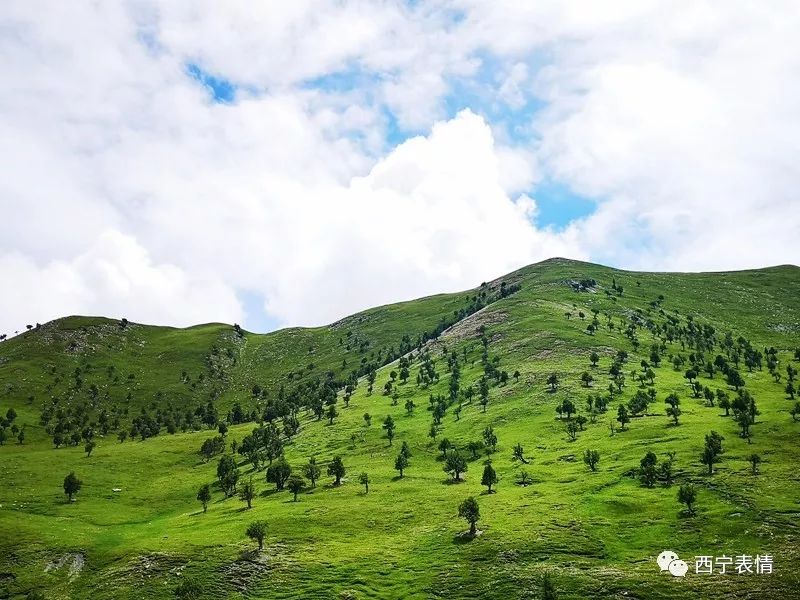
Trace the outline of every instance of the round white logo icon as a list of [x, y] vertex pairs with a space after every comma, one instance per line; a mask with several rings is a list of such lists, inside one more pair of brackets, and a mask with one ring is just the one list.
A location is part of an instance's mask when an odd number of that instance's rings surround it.
[[669, 550], [665, 550], [657, 556], [657, 563], [661, 571], [669, 571], [670, 574], [676, 577], [684, 577], [688, 570], [688, 566], [686, 562], [680, 559], [675, 552]]

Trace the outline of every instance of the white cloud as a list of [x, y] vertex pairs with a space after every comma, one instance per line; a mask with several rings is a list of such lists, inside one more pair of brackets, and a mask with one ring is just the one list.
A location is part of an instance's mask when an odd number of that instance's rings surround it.
[[[351, 2], [227, 3], [137, 0], [131, 3], [72, 3], [43, 11], [28, 2], [10, 1], [0, 7], [0, 73], [0, 157], [6, 174], [0, 181], [0, 269], [10, 289], [0, 304], [0, 331], [71, 312], [112, 314], [163, 323], [242, 319], [236, 290], [260, 292], [272, 317], [289, 324], [321, 323], [374, 304], [467, 287], [534, 260], [560, 254], [605, 261], [623, 267], [675, 269], [734, 268], [800, 260], [797, 154], [800, 137], [799, 16], [790, 3], [617, 2], [593, 9], [584, 3], [458, 1], [377, 6]], [[538, 181], [556, 181], [597, 202], [597, 212], [557, 233], [532, 226]], [[233, 104], [212, 104], [208, 91], [185, 74], [189, 62], [242, 85]], [[394, 148], [389, 113], [398, 125], [421, 134]], [[308, 81], [338, 72], [342, 85], [310, 85]], [[475, 104], [472, 111], [452, 114], [462, 104]], [[541, 104], [535, 115], [515, 109]]]
[[56, 260], [40, 265], [21, 254], [13, 253], [0, 256], [0, 271], [9, 283], [8, 288], [13, 292], [0, 295], [0, 312], [3, 316], [5, 326], [16, 331], [35, 321], [43, 322], [69, 314], [87, 314], [121, 318], [127, 316], [139, 321], [166, 325], [185, 326], [208, 321], [236, 322], [241, 320], [243, 311], [232, 289], [213, 275], [188, 274], [172, 264], [154, 264], [147, 252], [132, 237], [110, 230], [102, 233], [85, 252], [68, 261]]

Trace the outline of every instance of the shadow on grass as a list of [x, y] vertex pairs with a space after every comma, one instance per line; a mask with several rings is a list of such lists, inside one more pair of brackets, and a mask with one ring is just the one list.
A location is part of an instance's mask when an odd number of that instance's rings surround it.
[[460, 532], [453, 537], [453, 544], [467, 544], [471, 542], [475, 539], [483, 534], [482, 530], [478, 529], [474, 535], [468, 530]]
[[449, 485], [457, 485], [463, 483], [464, 483], [464, 479], [455, 479], [450, 478], [443, 480], [442, 484]]

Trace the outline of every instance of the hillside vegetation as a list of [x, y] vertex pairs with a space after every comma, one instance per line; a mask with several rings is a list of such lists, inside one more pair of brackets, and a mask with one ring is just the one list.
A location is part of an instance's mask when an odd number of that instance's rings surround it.
[[[661, 598], [789, 598], [800, 586], [798, 559], [800, 388], [800, 269], [792, 265], [729, 273], [677, 274], [626, 272], [563, 258], [535, 264], [463, 293], [445, 294], [368, 310], [325, 327], [288, 329], [261, 335], [220, 323], [177, 329], [92, 317], [69, 317], [37, 326], [0, 344], [0, 598], [549, 598]], [[771, 555], [772, 574], [695, 574], [694, 556]], [[660, 572], [654, 558], [668, 548], [691, 564], [685, 579]]]

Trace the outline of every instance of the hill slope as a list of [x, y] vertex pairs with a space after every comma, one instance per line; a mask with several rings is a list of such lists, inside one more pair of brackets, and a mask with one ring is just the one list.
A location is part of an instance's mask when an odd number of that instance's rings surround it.
[[[555, 258], [527, 267], [477, 289], [372, 309], [325, 327], [257, 335], [216, 324], [179, 330], [82, 317], [63, 318], [0, 344], [0, 409], [18, 414], [5, 425], [6, 444], [0, 448], [0, 597], [42, 589], [52, 598], [171, 598], [180, 582], [195, 581], [208, 597], [476, 598], [539, 597], [542, 573], [549, 572], [562, 597], [789, 597], [796, 588], [798, 431], [786, 387], [800, 332], [800, 268], [788, 266], [732, 273], [686, 274], [635, 273]], [[197, 452], [204, 440], [214, 438], [218, 420], [233, 422], [225, 436], [226, 453], [249, 438], [262, 441], [252, 453], [235, 453], [240, 489], [252, 477], [256, 493], [250, 510], [237, 497], [225, 498], [216, 476], [220, 454], [205, 462]], [[297, 501], [265, 480], [264, 470], [276, 438], [295, 474], [315, 455], [323, 473], [315, 489], [307, 482]], [[774, 557], [772, 575], [695, 575], [694, 556], [759, 555]], [[677, 551], [692, 567], [685, 580], [658, 572], [653, 557], [666, 548]], [[471, 495], [480, 505], [479, 537], [465, 536], [457, 505]], [[713, 430], [725, 437], [710, 476], [701, 459], [706, 435]], [[256, 553], [244, 530], [256, 518], [268, 521], [264, 552]], [[684, 483], [697, 488], [696, 514], [683, 513], [675, 495]], [[74, 503], [65, 502], [61, 482], [73, 470], [84, 483]], [[457, 453], [469, 467], [457, 483], [442, 467]], [[657, 455], [657, 476], [650, 486], [639, 462], [649, 450]], [[342, 485], [334, 486], [325, 469], [339, 455], [346, 469]], [[500, 479], [490, 495], [480, 483], [487, 458]], [[199, 486], [212, 483], [212, 500], [206, 514], [195, 499]], [[403, 441], [411, 450], [402, 479], [394, 463]], [[496, 447], [478, 448], [488, 426], [497, 435]], [[585, 450], [599, 451], [596, 472], [582, 462]], [[745, 435], [735, 414], [757, 412]], [[678, 396], [680, 414], [665, 414], [669, 394]], [[626, 424], [616, 421], [620, 404], [635, 413]], [[762, 458], [756, 475], [746, 458], [756, 452]], [[382, 425], [388, 415], [395, 422], [392, 441]], [[252, 437], [253, 418], [271, 420]], [[358, 481], [361, 472], [369, 474], [369, 493]], [[742, 411], [718, 406], [725, 396]], [[87, 458], [84, 446], [88, 439], [97, 445]]]

